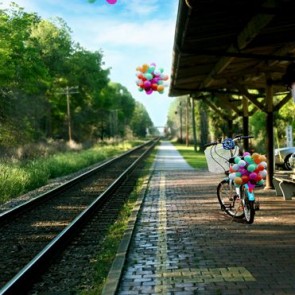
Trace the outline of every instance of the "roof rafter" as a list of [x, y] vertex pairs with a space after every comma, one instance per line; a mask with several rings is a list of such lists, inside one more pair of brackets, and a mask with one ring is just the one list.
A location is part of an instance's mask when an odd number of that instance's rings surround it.
[[[244, 28], [237, 37], [235, 44], [230, 45], [227, 51], [228, 52], [238, 53], [238, 51], [246, 47], [261, 30], [263, 28], [268, 25], [271, 20], [273, 19], [274, 15], [270, 14], [258, 14], [253, 17]], [[207, 77], [202, 84], [201, 87], [206, 87], [210, 86], [213, 81], [212, 76], [220, 73], [233, 61], [235, 57], [222, 57], [217, 63], [211, 71]], [[263, 5], [268, 7], [274, 5], [274, 0], [266, 0]]]

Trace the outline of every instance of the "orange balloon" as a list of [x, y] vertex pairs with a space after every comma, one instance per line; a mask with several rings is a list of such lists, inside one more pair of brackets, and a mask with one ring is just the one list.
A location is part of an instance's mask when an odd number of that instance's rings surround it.
[[259, 156], [261, 156], [257, 153], [253, 153], [252, 156], [253, 159]]
[[258, 164], [261, 162], [261, 157], [259, 154], [257, 157], [253, 158], [255, 163]]
[[240, 185], [244, 182], [243, 181], [241, 177], [235, 177], [234, 179], [234, 183], [238, 185]]
[[142, 72], [144, 73], [148, 70], [149, 66], [147, 64], [143, 64], [142, 67]]
[[158, 91], [160, 92], [164, 90], [164, 86], [162, 85], [158, 85], [157, 90]]

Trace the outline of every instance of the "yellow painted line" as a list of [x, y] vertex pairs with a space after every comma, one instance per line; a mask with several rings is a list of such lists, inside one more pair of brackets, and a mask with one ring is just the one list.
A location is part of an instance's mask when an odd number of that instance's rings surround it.
[[167, 294], [168, 288], [176, 282], [208, 283], [229, 282], [251, 282], [256, 281], [255, 277], [244, 267], [234, 267], [212, 268], [191, 268], [172, 270], [167, 269], [167, 263], [169, 263], [167, 247], [167, 219], [166, 198], [166, 194], [165, 190], [166, 186], [166, 180], [165, 173], [163, 170], [160, 177], [159, 197], [158, 204], [158, 220], [159, 220], [157, 229], [158, 241], [156, 257], [157, 265], [156, 263], [155, 286], [155, 294]]
[[180, 280], [186, 282], [195, 282], [206, 283], [223, 282], [221, 281], [228, 282], [226, 281], [235, 282], [245, 282], [256, 281], [255, 277], [244, 267], [226, 267], [222, 268], [201, 268], [179, 269], [174, 272], [167, 272], [162, 274], [166, 279], [176, 281]]

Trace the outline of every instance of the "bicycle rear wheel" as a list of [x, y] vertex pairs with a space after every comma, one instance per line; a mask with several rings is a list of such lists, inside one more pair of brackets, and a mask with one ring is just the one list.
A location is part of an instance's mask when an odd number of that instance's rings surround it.
[[241, 199], [237, 193], [234, 186], [229, 183], [231, 182], [227, 179], [225, 179], [218, 184], [217, 189], [217, 196], [222, 210], [226, 212], [229, 215], [236, 218], [243, 218], [244, 216], [243, 206], [241, 200]]

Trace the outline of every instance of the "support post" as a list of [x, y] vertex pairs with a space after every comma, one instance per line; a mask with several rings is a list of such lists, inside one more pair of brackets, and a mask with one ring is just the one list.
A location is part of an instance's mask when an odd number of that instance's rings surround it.
[[[242, 101], [243, 105], [243, 130], [244, 134], [242, 135], [248, 136], [249, 134], [249, 121], [248, 106], [248, 102], [247, 98], [243, 97]], [[249, 151], [249, 139], [244, 139], [243, 141], [244, 151]]]
[[266, 126], [267, 138], [266, 137], [267, 148], [268, 170], [268, 174], [266, 180], [266, 184], [265, 189], [274, 189], [274, 186], [272, 181], [274, 173], [274, 137], [273, 127], [274, 123], [273, 106], [273, 89], [272, 85], [267, 83], [266, 94]]
[[180, 101], [179, 106], [180, 120], [180, 143], [183, 143], [182, 127], [182, 106]]
[[194, 150], [196, 153], [197, 149], [196, 134], [196, 129], [195, 114], [195, 104], [193, 96], [192, 99], [192, 120], [193, 134]]
[[186, 110], [186, 146], [189, 146], [189, 96], [187, 97]]

